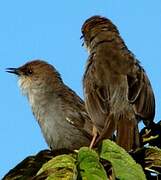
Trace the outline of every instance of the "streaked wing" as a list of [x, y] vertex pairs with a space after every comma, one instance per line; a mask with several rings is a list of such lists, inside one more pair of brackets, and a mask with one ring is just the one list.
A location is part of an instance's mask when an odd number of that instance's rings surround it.
[[[144, 70], [140, 65], [139, 62], [127, 47], [124, 42], [120, 36], [114, 33], [110, 35], [113, 37], [113, 41], [110, 42], [112, 43], [102, 43], [99, 50], [97, 52], [97, 56], [101, 57], [103, 53], [104, 54], [105, 62], [106, 62], [110, 63], [107, 65], [113, 69], [113, 72], [119, 73], [118, 74], [127, 76], [128, 84], [129, 85], [128, 90], [128, 96], [129, 100], [133, 105], [136, 115], [138, 115], [141, 119], [145, 120], [145, 124], [146, 124], [151, 121], [153, 120], [155, 112], [155, 101], [153, 91], [149, 80]], [[100, 57], [99, 60], [103, 61]], [[111, 61], [108, 60], [111, 59]]]
[[[86, 137], [91, 138], [92, 136], [92, 123], [88, 114], [85, 109], [85, 105], [83, 100], [73, 91], [67, 87], [66, 87], [68, 90], [68, 96], [64, 96], [64, 99], [62, 100], [66, 101], [66, 104], [68, 104], [68, 107], [63, 107], [63, 105], [62, 104], [63, 111], [66, 117], [65, 117], [68, 122], [72, 125], [74, 126], [82, 132]], [[70, 94], [70, 99], [69, 97]], [[72, 103], [72, 107], [71, 105]]]
[[86, 70], [83, 81], [84, 86], [85, 100], [86, 107], [90, 116], [92, 120], [96, 126], [98, 131], [101, 132], [103, 128], [107, 118], [109, 111], [109, 104], [108, 106], [109, 100], [108, 91], [107, 87], [103, 86], [105, 87], [98, 86], [97, 82], [99, 81], [95, 80], [95, 77], [93, 77], [94, 73], [92, 72], [95, 68], [95, 61], [93, 61], [94, 55], [91, 55], [89, 58], [88, 64]]
[[129, 90], [129, 94], [128, 97], [131, 103], [132, 103], [136, 114], [144, 120], [151, 121], [153, 120], [155, 113], [155, 100], [152, 88], [149, 80], [143, 68], [138, 65], [138, 67], [139, 67], [135, 78], [131, 78], [130, 76], [126, 76], [128, 77]]

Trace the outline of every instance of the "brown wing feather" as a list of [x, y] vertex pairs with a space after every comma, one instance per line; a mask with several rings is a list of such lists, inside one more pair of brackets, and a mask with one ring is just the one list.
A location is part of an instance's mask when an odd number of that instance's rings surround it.
[[86, 100], [85, 100], [86, 102], [86, 106], [90, 115], [90, 116], [97, 128], [100, 133], [103, 128], [105, 123], [105, 119], [107, 118], [108, 114], [107, 105], [104, 105], [107, 103], [101, 98], [100, 97], [100, 93], [98, 96], [98, 91], [100, 90], [96, 90], [91, 93], [87, 93]]
[[[66, 121], [77, 128], [78, 129], [88, 138], [91, 138], [92, 136], [92, 123], [88, 114], [85, 108], [85, 106], [84, 102], [74, 91], [64, 84], [63, 89], [57, 93], [60, 99], [62, 99], [61, 103], [62, 102], [66, 102], [61, 104], [62, 111], [64, 112], [64, 115], [66, 119]], [[62, 93], [63, 91], [63, 95], [62, 97]], [[71, 105], [72, 103], [72, 107]]]
[[155, 113], [155, 100], [152, 88], [149, 80], [144, 70], [138, 65], [138, 67], [139, 67], [135, 78], [132, 78], [128, 76], [129, 92], [129, 99], [133, 105], [135, 112], [141, 119], [143, 119], [145, 124], [147, 125], [151, 122], [153, 121]]
[[[136, 115], [137, 115], [142, 119], [143, 119], [145, 124], [147, 125], [151, 122], [153, 121], [155, 113], [155, 100], [152, 88], [149, 80], [144, 70], [140, 65], [139, 62], [132, 53], [128, 49], [124, 42], [120, 36], [113, 33], [113, 40], [110, 44], [106, 43], [103, 44], [99, 47], [96, 48], [100, 50], [96, 53], [99, 55], [100, 53], [102, 58], [103, 53], [105, 57], [113, 60], [109, 61], [106, 61], [110, 62], [109, 66], [118, 74], [127, 76], [129, 93], [128, 96], [129, 100], [133, 105]], [[101, 58], [98, 58], [99, 61], [99, 59], [103, 61]]]
[[93, 61], [94, 55], [91, 55], [89, 58], [86, 70], [83, 81], [84, 85], [85, 99], [85, 104], [88, 112], [93, 122], [96, 126], [99, 133], [101, 132], [107, 119], [107, 117], [109, 113], [109, 100], [108, 89], [105, 87], [98, 86], [97, 82], [93, 76], [93, 72], [92, 72], [95, 68], [95, 61]]

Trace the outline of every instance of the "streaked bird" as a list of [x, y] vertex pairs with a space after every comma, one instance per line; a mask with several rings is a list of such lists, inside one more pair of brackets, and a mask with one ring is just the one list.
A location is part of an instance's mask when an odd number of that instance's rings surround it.
[[143, 68], [135, 57], [127, 47], [122, 39], [116, 26], [107, 18], [99, 16], [93, 16], [85, 21], [82, 27], [82, 36], [84, 39], [84, 43], [89, 53], [89, 55], [83, 80], [85, 103], [88, 112], [94, 124], [93, 132], [94, 136], [91, 143], [91, 147], [106, 138], [112, 138], [115, 134], [116, 138], [116, 142], [121, 146], [128, 151], [133, 150], [140, 146], [138, 123], [142, 119], [148, 127], [153, 122], [155, 111], [155, 101], [153, 91], [148, 78]]
[[44, 61], [40, 60], [34, 60], [29, 62], [18, 68], [8, 68], [7, 72], [15, 74], [19, 77], [19, 84], [23, 94], [27, 96], [30, 105], [33, 113], [37, 120], [41, 128], [43, 134], [47, 143], [52, 150], [61, 149], [67, 149], [72, 150], [80, 148], [82, 146], [88, 146], [90, 143], [92, 131], [92, 123], [85, 109], [84, 102], [76, 93], [63, 83], [63, 81], [58, 72], [53, 66]]

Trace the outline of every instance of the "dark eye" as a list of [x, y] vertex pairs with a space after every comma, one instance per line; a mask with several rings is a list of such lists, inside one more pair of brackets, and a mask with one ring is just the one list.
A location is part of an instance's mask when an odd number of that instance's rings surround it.
[[28, 76], [32, 74], [34, 72], [30, 69], [27, 69], [25, 73], [26, 76]]

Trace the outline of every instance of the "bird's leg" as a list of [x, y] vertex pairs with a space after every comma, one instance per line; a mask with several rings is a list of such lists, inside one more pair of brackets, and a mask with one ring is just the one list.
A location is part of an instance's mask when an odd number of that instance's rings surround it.
[[94, 145], [98, 134], [98, 133], [96, 128], [93, 124], [93, 130], [92, 131], [93, 137], [89, 147], [91, 150]]

